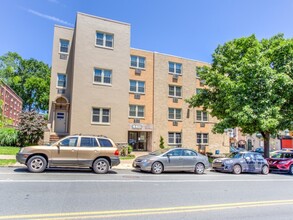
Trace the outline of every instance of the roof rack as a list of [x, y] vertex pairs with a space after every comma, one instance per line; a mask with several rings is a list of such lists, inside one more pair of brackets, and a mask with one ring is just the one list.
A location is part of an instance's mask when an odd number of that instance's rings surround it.
[[106, 136], [102, 135], [88, 134], [84, 134], [80, 133], [78, 134], [74, 134], [70, 136], [89, 136], [100, 137], [109, 138]]

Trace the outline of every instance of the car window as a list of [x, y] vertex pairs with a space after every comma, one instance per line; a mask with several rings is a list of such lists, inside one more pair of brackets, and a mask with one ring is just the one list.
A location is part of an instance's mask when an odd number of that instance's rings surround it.
[[263, 160], [264, 159], [262, 155], [258, 154], [256, 154], [254, 155], [257, 160]]
[[181, 156], [182, 155], [182, 151], [184, 150], [181, 149], [174, 149], [176, 150], [172, 150], [167, 153], [168, 155], [173, 156]]
[[245, 158], [248, 157], [251, 159], [255, 159], [255, 158], [254, 154], [250, 153], [246, 153], [245, 156]]
[[183, 152], [182, 156], [197, 156], [197, 155], [194, 151], [188, 150], [183, 150]]
[[60, 142], [59, 141], [60, 146], [66, 146], [75, 147], [77, 144], [78, 137], [70, 137], [65, 139]]
[[83, 147], [96, 147], [98, 146], [96, 138], [84, 137], [81, 138], [80, 146]]
[[286, 159], [291, 158], [292, 158], [292, 154], [288, 153], [284, 153], [283, 156], [283, 158], [288, 158]]
[[98, 139], [101, 147], [113, 147], [112, 143], [110, 143], [112, 142], [107, 139], [104, 139], [100, 138]]

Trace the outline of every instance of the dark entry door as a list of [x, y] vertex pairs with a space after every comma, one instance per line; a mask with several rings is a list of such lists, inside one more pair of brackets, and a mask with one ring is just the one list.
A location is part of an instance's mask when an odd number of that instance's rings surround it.
[[128, 135], [128, 144], [132, 146], [134, 151], [146, 151], [147, 149], [147, 132], [138, 132], [130, 131]]

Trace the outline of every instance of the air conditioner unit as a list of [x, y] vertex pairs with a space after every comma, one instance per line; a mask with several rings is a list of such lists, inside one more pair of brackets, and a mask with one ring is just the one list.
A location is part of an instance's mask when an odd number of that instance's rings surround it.
[[141, 75], [141, 69], [135, 69], [135, 74], [137, 75]]
[[173, 99], [173, 103], [178, 103], [178, 98], [174, 97]]
[[68, 54], [60, 54], [60, 59], [67, 60], [68, 56]]
[[178, 74], [173, 74], [173, 79], [178, 79]]
[[134, 99], [140, 99], [140, 94], [134, 94]]
[[173, 126], [178, 126], [178, 121], [173, 121]]
[[134, 123], [140, 123], [140, 119], [134, 119]]
[[205, 123], [203, 122], [201, 122], [200, 125], [200, 127], [205, 127]]

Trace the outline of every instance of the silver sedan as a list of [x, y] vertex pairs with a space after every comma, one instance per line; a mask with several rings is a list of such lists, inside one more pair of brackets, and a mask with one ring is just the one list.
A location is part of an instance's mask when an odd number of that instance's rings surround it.
[[171, 149], [163, 149], [152, 152], [147, 155], [141, 156], [135, 159], [133, 163], [133, 167], [138, 170], [151, 172], [155, 174], [159, 174], [165, 171], [191, 171], [200, 174], [204, 173], [205, 169], [209, 167], [209, 162], [207, 157], [193, 150], [184, 148], [175, 148]]

